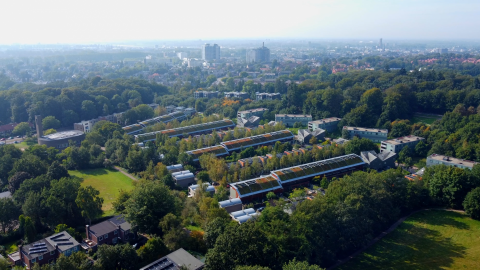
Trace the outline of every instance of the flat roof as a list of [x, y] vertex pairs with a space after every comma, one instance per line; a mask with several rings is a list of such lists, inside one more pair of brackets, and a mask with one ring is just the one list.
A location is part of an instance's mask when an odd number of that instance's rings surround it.
[[472, 168], [477, 164], [479, 164], [478, 162], [466, 160], [461, 159], [443, 155], [435, 154], [433, 154], [429, 156], [428, 155], [427, 159], [429, 158], [434, 160], [451, 163], [451, 164], [460, 165]]
[[309, 118], [313, 117], [311, 115], [297, 114], [275, 114], [275, 117], [280, 116], [296, 117], [311, 117]]
[[47, 135], [41, 137], [42, 139], [51, 140], [58, 140], [80, 136], [84, 134], [84, 132], [77, 130], [69, 130], [71, 131], [67, 131], [59, 132]]
[[318, 120], [311, 121], [308, 123], [322, 124], [331, 122], [340, 121], [343, 119], [336, 117], [329, 117], [331, 118], [326, 118]]
[[219, 202], [219, 206], [222, 208], [228, 207], [234, 205], [242, 204], [242, 201], [238, 198], [233, 198], [235, 199], [224, 200], [226, 201], [221, 201]]
[[238, 113], [246, 113], [250, 112], [265, 111], [269, 109], [263, 108], [257, 108], [255, 109], [246, 110], [242, 111], [238, 111]]
[[347, 126], [344, 126], [343, 129], [358, 131], [376, 132], [383, 133], [388, 133], [388, 130], [386, 129], [369, 128], [357, 127]]
[[398, 145], [411, 142], [416, 141], [424, 140], [424, 138], [413, 135], [408, 135], [410, 136], [406, 136], [393, 139], [384, 141], [381, 143], [396, 145]]

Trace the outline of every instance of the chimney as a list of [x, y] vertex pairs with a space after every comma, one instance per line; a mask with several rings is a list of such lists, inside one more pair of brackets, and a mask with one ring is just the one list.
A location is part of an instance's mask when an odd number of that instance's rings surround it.
[[86, 225], [86, 238], [89, 239], [90, 239], [89, 236], [89, 225]]
[[37, 133], [37, 140], [39, 140], [43, 135], [42, 118], [42, 116], [40, 115], [35, 115], [35, 121]]
[[262, 48], [264, 48], [264, 42], [262, 42]]

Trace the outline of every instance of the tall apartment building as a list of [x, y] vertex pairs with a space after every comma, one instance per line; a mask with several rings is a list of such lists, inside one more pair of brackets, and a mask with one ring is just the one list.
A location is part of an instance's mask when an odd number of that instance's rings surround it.
[[283, 124], [287, 127], [293, 127], [294, 124], [298, 122], [302, 124], [302, 126], [307, 126], [310, 121], [312, 121], [312, 116], [310, 115], [306, 115], [286, 114], [276, 114], [275, 117], [275, 122], [283, 122]]
[[262, 47], [257, 48], [249, 50], [247, 50], [246, 55], [246, 62], [248, 63], [257, 62], [255, 63], [265, 62], [269, 62], [270, 60], [270, 50], [266, 47], [265, 47], [263, 43]]
[[202, 47], [202, 59], [206, 61], [219, 60], [220, 58], [220, 46], [216, 44], [211, 45], [209, 44], [204, 44]]
[[261, 118], [263, 117], [264, 112], [268, 111], [268, 109], [262, 108], [258, 108], [249, 110], [242, 111], [238, 111], [237, 114], [237, 118], [247, 118], [247, 119], [253, 116], [257, 116]]
[[335, 117], [329, 117], [331, 118], [327, 118], [308, 122], [308, 128], [312, 130], [313, 131], [317, 129], [321, 129], [325, 130], [329, 132], [333, 132], [337, 130], [339, 122], [343, 119]]
[[431, 154], [433, 155], [427, 157], [426, 166], [429, 167], [436, 165], [442, 164], [448, 166], [452, 166], [457, 167], [463, 169], [472, 169], [475, 165], [480, 164], [480, 163], [472, 161], [460, 159], [442, 155], [435, 154]]
[[403, 148], [407, 146], [412, 150], [414, 150], [415, 146], [421, 141], [425, 139], [424, 138], [412, 135], [401, 137], [394, 139], [381, 142], [381, 147], [380, 151], [383, 153], [384, 152], [388, 152], [399, 153]]
[[343, 130], [348, 132], [349, 138], [347, 139], [351, 139], [355, 136], [356, 136], [360, 138], [366, 138], [371, 140], [374, 142], [379, 143], [383, 141], [387, 140], [388, 130], [386, 129], [366, 128], [358, 127], [343, 126]]

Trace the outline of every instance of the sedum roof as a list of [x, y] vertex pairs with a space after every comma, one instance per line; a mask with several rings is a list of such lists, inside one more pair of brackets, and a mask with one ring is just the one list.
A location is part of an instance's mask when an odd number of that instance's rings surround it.
[[236, 150], [242, 148], [246, 148], [251, 146], [260, 145], [266, 143], [268, 143], [282, 139], [293, 138], [293, 134], [288, 129], [280, 131], [258, 135], [240, 139], [223, 142], [220, 144], [230, 151]]
[[230, 184], [231, 188], [235, 189], [238, 193], [240, 198], [247, 196], [253, 195], [253, 194], [266, 192], [282, 188], [281, 184], [275, 178], [270, 175], [254, 179], [233, 183]]

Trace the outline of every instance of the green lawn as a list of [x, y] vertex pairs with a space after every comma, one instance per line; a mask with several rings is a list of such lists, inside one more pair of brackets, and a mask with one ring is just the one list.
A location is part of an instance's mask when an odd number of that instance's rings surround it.
[[428, 125], [431, 125], [435, 120], [440, 119], [441, 119], [441, 116], [432, 115], [419, 113], [416, 113], [410, 121], [411, 123], [415, 123], [422, 122]]
[[8, 243], [2, 244], [5, 248], [7, 254], [13, 253], [14, 252], [18, 250], [17, 241], [18, 240], [14, 240], [14, 241]]
[[336, 269], [342, 270], [353, 269], [480, 269], [480, 221], [472, 220], [467, 216], [459, 213], [436, 210], [431, 211], [422, 211], [411, 216], [391, 233], [378, 242], [354, 259]]
[[22, 149], [27, 149], [31, 146], [37, 144], [35, 143], [28, 143], [25, 141], [22, 142], [17, 144], [14, 144], [14, 146], [21, 149], [24, 148]]
[[203, 229], [201, 227], [192, 225], [189, 225], [185, 227], [187, 229], [191, 231], [199, 231], [203, 232]]
[[86, 186], [90, 185], [100, 191], [100, 196], [104, 199], [103, 208], [104, 212], [104, 216], [111, 215], [113, 214], [113, 210], [112, 203], [117, 197], [120, 190], [129, 190], [133, 189], [132, 180], [123, 174], [115, 170], [99, 169], [90, 169], [92, 170], [68, 171], [71, 175], [83, 179], [81, 186]]

